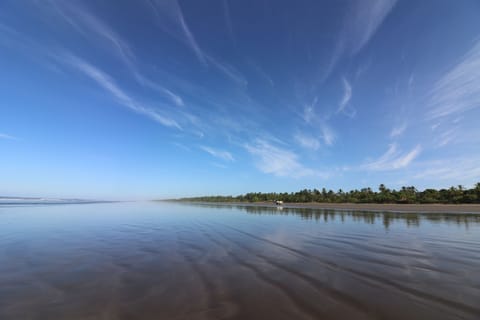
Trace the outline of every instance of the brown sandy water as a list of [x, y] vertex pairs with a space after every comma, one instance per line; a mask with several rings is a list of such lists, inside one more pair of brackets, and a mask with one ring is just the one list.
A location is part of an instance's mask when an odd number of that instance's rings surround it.
[[404, 214], [296, 209], [169, 204], [161, 203], [112, 203], [108, 204], [0, 206], [0, 319], [480, 319], [480, 215]]

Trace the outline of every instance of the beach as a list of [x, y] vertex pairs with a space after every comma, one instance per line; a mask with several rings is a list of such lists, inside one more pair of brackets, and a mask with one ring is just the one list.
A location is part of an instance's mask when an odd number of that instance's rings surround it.
[[1, 207], [0, 242], [0, 276], [0, 319], [153, 319], [274, 319], [279, 320], [302, 319], [393, 319], [478, 319], [480, 278], [475, 276], [480, 268], [479, 232], [480, 215], [377, 213], [366, 211], [318, 210], [285, 208], [281, 210], [269, 204], [224, 205], [150, 202], [123, 202], [57, 205], [53, 204], [16, 205]]
[[480, 204], [388, 204], [366, 203], [285, 203], [279, 206], [271, 202], [190, 202], [190, 203], [214, 205], [250, 206], [265, 207], [299, 208], [304, 209], [321, 209], [332, 210], [355, 211], [393, 212], [398, 213], [439, 213], [462, 214], [480, 214]]

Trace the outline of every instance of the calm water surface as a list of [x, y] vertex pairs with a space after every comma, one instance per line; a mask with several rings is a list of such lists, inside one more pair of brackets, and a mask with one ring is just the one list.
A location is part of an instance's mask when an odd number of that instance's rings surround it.
[[480, 319], [480, 216], [400, 214], [311, 210], [279, 210], [270, 208], [203, 206], [157, 203], [111, 203], [103, 204], [12, 206], [0, 206], [0, 319], [428, 319]]

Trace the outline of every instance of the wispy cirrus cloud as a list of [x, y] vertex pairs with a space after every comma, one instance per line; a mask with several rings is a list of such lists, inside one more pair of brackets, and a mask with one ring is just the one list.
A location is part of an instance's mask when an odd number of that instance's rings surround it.
[[226, 77], [235, 83], [244, 87], [249, 83], [246, 79], [237, 69], [230, 65], [215, 58], [210, 54], [204, 51], [198, 43], [193, 33], [189, 27], [185, 19], [180, 5], [177, 0], [148, 0], [147, 3], [154, 13], [156, 17], [156, 20], [161, 29], [191, 49], [200, 62], [205, 66], [211, 66]]
[[352, 8], [348, 15], [345, 17], [346, 21], [344, 39], [343, 39], [352, 55], [358, 53], [363, 47], [367, 45], [370, 40], [373, 36], [396, 4], [397, 0], [366, 0], [364, 1], [356, 1], [352, 2]]
[[57, 15], [70, 25], [87, 39], [91, 41], [100, 38], [102, 41], [95, 41], [95, 45], [106, 47], [110, 52], [121, 60], [132, 74], [134, 79], [141, 85], [152, 89], [178, 106], [183, 106], [184, 102], [180, 95], [176, 94], [171, 90], [148, 78], [139, 71], [137, 58], [130, 46], [125, 40], [108, 25], [93, 14], [85, 7], [76, 2], [62, 1], [54, 1], [49, 2]]
[[226, 169], [229, 168], [225, 165], [217, 162], [211, 162], [210, 164], [215, 167], [222, 169]]
[[382, 24], [395, 5], [398, 0], [366, 0], [364, 1], [352, 1], [350, 6], [345, 15], [343, 21], [342, 28], [339, 33], [338, 40], [334, 49], [329, 63], [321, 80], [326, 80], [333, 71], [338, 62], [345, 56], [354, 56], [364, 48], [368, 43]]
[[420, 153], [422, 150], [422, 146], [418, 145], [408, 152], [404, 153], [400, 152], [396, 144], [395, 143], [390, 145], [388, 149], [382, 156], [375, 160], [369, 162], [360, 167], [365, 170], [379, 171], [394, 170], [404, 168], [408, 166]]
[[198, 44], [194, 36], [184, 18], [184, 16], [180, 6], [177, 0], [147, 0], [146, 2], [152, 10], [157, 19], [157, 22], [163, 30], [184, 43], [193, 51], [200, 62], [205, 65], [207, 64], [207, 60], [205, 54]]
[[230, 15], [230, 10], [228, 2], [228, 0], [223, 0], [223, 10], [225, 22], [229, 36], [235, 45], [235, 38], [233, 30], [232, 23]]
[[469, 110], [480, 107], [480, 39], [473, 46], [461, 59], [455, 66], [441, 77], [434, 85], [429, 94], [427, 120], [435, 120], [444, 117], [459, 115]]
[[230, 65], [220, 61], [208, 55], [206, 57], [209, 63], [209, 64], [213, 66], [225, 76], [231, 80], [235, 83], [243, 87], [247, 86], [248, 82], [244, 76], [236, 69], [234, 68]]
[[17, 140], [17, 138], [8, 134], [2, 133], [0, 133], [0, 139], [11, 140]]
[[175, 93], [163, 86], [143, 76], [139, 73], [138, 72], [134, 72], [135, 79], [141, 84], [154, 90], [160, 93], [164, 96], [166, 97], [176, 105], [182, 108], [185, 104], [183, 98], [179, 95]]
[[302, 133], [298, 133], [294, 135], [294, 137], [295, 141], [301, 146], [307, 149], [313, 150], [315, 151], [319, 149], [321, 144], [319, 140], [316, 138]]
[[126, 65], [133, 69], [135, 68], [135, 62], [136, 58], [132, 50], [125, 40], [121, 37], [111, 28], [105, 23], [90, 12], [83, 6], [76, 2], [62, 1], [54, 0], [49, 2], [49, 3], [63, 20], [72, 26], [77, 31], [89, 40], [93, 40], [97, 38], [102, 38], [101, 45], [109, 47], [113, 49], [111, 52], [121, 59]]
[[391, 132], [390, 133], [390, 137], [393, 138], [401, 136], [405, 131], [407, 127], [407, 123], [405, 122], [403, 122], [403, 123], [392, 128]]
[[[81, 7], [70, 7], [68, 2], [51, 1], [50, 3], [57, 14], [82, 34], [89, 38], [92, 35], [100, 36], [105, 40], [111, 44], [112, 52], [118, 55], [133, 75], [134, 79], [143, 86], [148, 87], [159, 93], [178, 106], [185, 106], [182, 97], [163, 86], [151, 80], [144, 76], [139, 72], [135, 62], [136, 59], [126, 42], [106, 25]], [[60, 47], [48, 47], [37, 41], [7, 26], [0, 24], [0, 31], [3, 31], [4, 37], [0, 37], [0, 45], [4, 40], [4, 44], [22, 51], [27, 54], [34, 50], [38, 55], [33, 56], [35, 60], [39, 59], [42, 65], [48, 65], [51, 69], [58, 70], [56, 65], [51, 62], [58, 63]]]
[[451, 183], [465, 184], [466, 183], [476, 183], [480, 178], [480, 166], [477, 165], [480, 163], [480, 158], [468, 156], [469, 157], [456, 157], [448, 159], [441, 159], [420, 163], [418, 167], [418, 173], [413, 176], [413, 178], [422, 180], [427, 179], [431, 179], [437, 181], [443, 180], [448, 181], [452, 181]]
[[272, 88], [275, 87], [275, 83], [272, 77], [261, 67], [256, 63], [251, 60], [248, 61], [249, 66], [253, 68], [258, 75]]
[[182, 130], [181, 126], [173, 119], [166, 116], [157, 111], [138, 102], [119, 87], [109, 75], [85, 61], [80, 58], [70, 54], [67, 54], [59, 58], [89, 78], [111, 95], [119, 104], [130, 109], [131, 110], [144, 115], [165, 126]]
[[341, 113], [346, 115], [351, 118], [355, 116], [356, 112], [349, 104], [352, 97], [352, 87], [351, 85], [346, 78], [342, 78], [343, 89], [343, 93], [342, 98], [340, 101], [337, 111], [337, 113]]
[[[56, 72], [60, 71], [56, 63], [56, 57], [52, 57], [53, 46], [48, 47], [34, 38], [9, 26], [5, 25], [0, 22], [0, 46], [5, 46], [6, 48], [15, 50], [33, 61], [38, 63], [50, 70]], [[35, 55], [30, 54], [35, 51]]]
[[322, 140], [324, 144], [329, 146], [333, 145], [336, 139], [336, 135], [333, 129], [328, 125], [326, 120], [317, 113], [315, 108], [318, 101], [318, 99], [316, 96], [312, 103], [304, 106], [303, 113], [299, 115], [303, 120], [305, 124], [312, 128], [313, 130], [317, 132], [317, 136]]
[[200, 149], [206, 152], [214, 157], [218, 158], [225, 161], [234, 161], [234, 158], [230, 152], [222, 150], [220, 150], [206, 146], [199, 146]]
[[344, 78], [342, 80], [344, 91], [344, 93], [340, 102], [337, 112], [342, 112], [345, 108], [349, 102], [352, 96], [352, 88], [349, 82]]
[[324, 124], [321, 128], [321, 130], [322, 138], [325, 144], [329, 146], [333, 145], [336, 139], [335, 133], [332, 130], [329, 126], [325, 125]]
[[261, 139], [257, 139], [252, 143], [244, 146], [247, 151], [255, 158], [255, 163], [257, 167], [261, 172], [281, 177], [290, 177], [297, 178], [309, 176], [314, 176], [326, 178], [328, 174], [306, 167], [300, 163], [298, 155], [293, 152], [283, 148], [281, 148]]
[[437, 137], [436, 136], [437, 147], [443, 147], [453, 142], [457, 136], [458, 135], [457, 131], [455, 127], [453, 127], [451, 128], [440, 133], [439, 133]]
[[310, 124], [315, 120], [317, 119], [317, 116], [315, 112], [315, 107], [318, 101], [318, 99], [316, 96], [315, 98], [311, 104], [308, 104], [304, 106], [302, 115], [301, 116], [305, 123]]

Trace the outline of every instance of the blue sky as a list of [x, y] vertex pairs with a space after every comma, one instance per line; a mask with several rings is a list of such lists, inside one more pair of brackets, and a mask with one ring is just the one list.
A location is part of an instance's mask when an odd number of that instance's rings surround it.
[[124, 1], [7, 1], [0, 2], [0, 194], [7, 195], [132, 199], [186, 196], [206, 194], [236, 194], [253, 191], [294, 191], [304, 188], [352, 189], [383, 184], [395, 188], [405, 185], [440, 188], [459, 184], [471, 186], [480, 179], [480, 1], [397, 1], [393, 0], [337, 1], [184, 1], [162, 0]]

